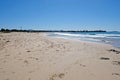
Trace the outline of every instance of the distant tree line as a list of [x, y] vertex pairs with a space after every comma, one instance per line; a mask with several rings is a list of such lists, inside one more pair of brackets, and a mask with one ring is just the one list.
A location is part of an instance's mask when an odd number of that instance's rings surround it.
[[7, 29], [1, 28], [0, 32], [7, 32], [5, 33], [12, 32], [107, 32], [104, 30], [27, 30], [13, 29]]

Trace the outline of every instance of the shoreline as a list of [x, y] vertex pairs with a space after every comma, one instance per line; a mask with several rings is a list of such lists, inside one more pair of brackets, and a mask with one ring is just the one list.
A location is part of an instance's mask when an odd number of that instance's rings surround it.
[[3, 80], [81, 80], [79, 79], [86, 80], [119, 80], [120, 78], [120, 52], [119, 54], [120, 49], [115, 48], [110, 45], [106, 44], [97, 43], [93, 42], [89, 42], [77, 40], [54, 38], [49, 37], [45, 35], [47, 33], [23, 33], [16, 32], [12, 33], [0, 33], [0, 79]]
[[[111, 45], [112, 47], [120, 49], [119, 42], [118, 41], [115, 41], [117, 38], [115, 39], [113, 38], [113, 40], [112, 41], [106, 38], [106, 39], [105, 38], [98, 38], [98, 39], [93, 37], [90, 37], [91, 35], [89, 35], [89, 37], [80, 37], [80, 36], [87, 36], [82, 34], [82, 35], [81, 34], [79, 35], [79, 34], [72, 34], [72, 33], [68, 33], [66, 34], [66, 33], [48, 33], [45, 35], [49, 37], [52, 37], [52, 38], [63, 38], [64, 39], [78, 40], [78, 41], [82, 41], [82, 42], [93, 42], [94, 43], [108, 44], [108, 45]], [[110, 39], [112, 39], [111, 37]], [[95, 34], [95, 33], [94, 33]], [[56, 35], [57, 34], [57, 35]], [[97, 34], [96, 34], [97, 35]], [[113, 35], [112, 36], [113, 36]], [[118, 36], [118, 35], [117, 35]], [[78, 37], [77, 37], [78, 36]], [[115, 36], [116, 37], [116, 36]], [[114, 41], [113, 41], [114, 40]], [[117, 44], [118, 43], [118, 44]]]

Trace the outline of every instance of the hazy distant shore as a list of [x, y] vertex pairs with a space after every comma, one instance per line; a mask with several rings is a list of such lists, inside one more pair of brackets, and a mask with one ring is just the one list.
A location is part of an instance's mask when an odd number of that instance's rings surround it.
[[120, 49], [115, 48], [110, 45], [97, 43], [92, 42], [88, 42], [73, 40], [64, 39], [47, 37], [48, 36], [44, 36], [45, 33], [32, 33], [22, 32], [2, 33], [0, 31], [0, 80], [120, 80]]
[[104, 30], [29, 30], [15, 29], [7, 29], [1, 28], [0, 32], [1, 31], [2, 32], [107, 32]]

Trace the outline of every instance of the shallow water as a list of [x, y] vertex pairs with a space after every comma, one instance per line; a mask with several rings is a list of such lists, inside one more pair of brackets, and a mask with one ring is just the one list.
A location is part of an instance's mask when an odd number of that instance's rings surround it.
[[120, 48], [120, 32], [114, 32], [110, 31], [112, 32], [66, 32], [62, 33], [64, 32], [59, 32], [49, 33], [48, 36], [53, 37], [58, 37], [62, 38], [75, 39], [84, 41], [99, 42], [113, 45], [115, 47]]

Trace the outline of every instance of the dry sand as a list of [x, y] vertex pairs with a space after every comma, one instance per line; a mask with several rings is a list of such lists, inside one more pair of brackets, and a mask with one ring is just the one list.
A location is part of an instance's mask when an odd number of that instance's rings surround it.
[[[0, 80], [120, 80], [120, 55], [119, 53], [120, 49], [113, 48], [112, 46], [105, 44], [86, 42], [69, 40], [65, 39], [51, 38], [44, 36], [43, 37], [44, 33], [20, 33], [15, 32], [13, 33], [0, 33]], [[111, 50], [111, 49], [115, 49], [116, 50]]]

